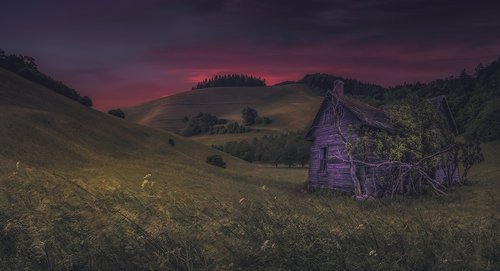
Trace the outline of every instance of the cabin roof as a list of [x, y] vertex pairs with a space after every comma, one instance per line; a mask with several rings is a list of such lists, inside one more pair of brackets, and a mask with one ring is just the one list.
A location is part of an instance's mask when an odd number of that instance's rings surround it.
[[[335, 86], [333, 90], [328, 92], [324, 99], [306, 135], [306, 139], [311, 140], [312, 138], [312, 131], [318, 126], [317, 124], [321, 116], [322, 109], [328, 105], [334, 98], [338, 101], [358, 118], [362, 124], [370, 127], [390, 131], [395, 130], [388, 116], [384, 110], [375, 107], [354, 98], [343, 95], [343, 81], [337, 80], [334, 85]], [[446, 99], [444, 95], [441, 95], [428, 99], [433, 103], [436, 108], [446, 119], [449, 126], [453, 133], [458, 134], [457, 127]], [[339, 92], [336, 88], [340, 88]]]
[[393, 130], [393, 127], [388, 116], [387, 115], [384, 110], [374, 107], [359, 100], [349, 97], [344, 96], [342, 97], [336, 97], [340, 103], [350, 110], [362, 123], [368, 126], [385, 130]]
[[351, 112], [361, 121], [363, 125], [369, 126], [375, 128], [391, 131], [394, 129], [387, 114], [381, 109], [374, 107], [359, 100], [349, 97], [342, 95], [337, 95], [336, 88], [343, 88], [343, 82], [338, 79], [335, 83], [335, 87], [333, 91], [329, 91], [325, 97], [317, 113], [307, 134], [306, 135], [306, 139], [311, 139], [312, 132], [317, 126], [318, 121], [323, 108], [327, 106], [334, 99], [340, 102], [340, 104]]

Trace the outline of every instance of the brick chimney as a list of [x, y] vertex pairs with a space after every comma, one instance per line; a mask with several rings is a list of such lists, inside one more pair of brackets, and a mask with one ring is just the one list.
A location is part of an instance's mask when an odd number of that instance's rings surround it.
[[343, 97], [344, 95], [344, 82], [340, 80], [336, 80], [334, 83], [334, 88], [333, 92], [335, 96], [339, 97]]

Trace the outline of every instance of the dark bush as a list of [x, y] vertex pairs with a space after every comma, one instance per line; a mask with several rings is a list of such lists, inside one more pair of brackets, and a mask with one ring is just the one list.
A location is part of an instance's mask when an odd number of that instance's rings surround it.
[[125, 113], [120, 109], [113, 109], [108, 111], [108, 114], [124, 119], [125, 117]]
[[263, 124], [267, 125], [272, 123], [272, 120], [268, 117], [263, 117], [262, 120]]
[[223, 168], [226, 168], [226, 164], [223, 160], [222, 156], [218, 155], [209, 155], [211, 156], [207, 156], [206, 163]]
[[171, 146], [175, 146], [175, 142], [171, 137], [168, 141], [168, 142]]

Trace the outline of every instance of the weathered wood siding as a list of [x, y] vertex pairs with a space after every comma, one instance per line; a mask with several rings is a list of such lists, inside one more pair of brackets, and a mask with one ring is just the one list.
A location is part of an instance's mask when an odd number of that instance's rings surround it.
[[[353, 191], [353, 183], [350, 174], [350, 164], [345, 162], [339, 161], [331, 158], [340, 155], [345, 159], [349, 158], [345, 154], [345, 146], [341, 138], [337, 133], [330, 117], [324, 112], [330, 112], [329, 107], [324, 107], [320, 113], [322, 117], [313, 129], [312, 134], [312, 142], [310, 152], [310, 160], [308, 184], [313, 187], [323, 187], [339, 189], [347, 191]], [[344, 135], [349, 136], [349, 125], [355, 125], [359, 124], [359, 120], [351, 113], [347, 110], [344, 110], [345, 114], [340, 125]], [[321, 172], [320, 168], [322, 149], [327, 147], [327, 157], [330, 158], [326, 165], [326, 170]], [[354, 139], [356, 134], [352, 134]]]

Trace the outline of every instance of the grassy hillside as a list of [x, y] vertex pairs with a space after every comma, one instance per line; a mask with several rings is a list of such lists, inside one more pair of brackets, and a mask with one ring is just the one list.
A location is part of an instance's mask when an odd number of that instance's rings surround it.
[[[0, 270], [246, 270], [431, 270], [498, 270], [500, 266], [498, 205], [499, 187], [499, 141], [484, 145], [486, 161], [474, 170], [472, 184], [454, 189], [445, 197], [397, 198], [368, 202], [356, 202], [348, 197], [331, 193], [306, 194], [298, 192], [304, 182], [307, 171], [300, 169], [279, 169], [249, 164], [221, 153], [228, 164], [227, 170], [211, 166], [204, 162], [206, 155], [219, 152], [193, 141], [162, 131], [134, 124], [85, 107], [6, 71], [0, 70], [0, 218]], [[169, 138], [175, 139], [175, 147], [167, 143]]]
[[183, 127], [182, 118], [202, 112], [210, 113], [219, 117], [231, 120], [241, 121], [241, 110], [247, 106], [257, 109], [259, 115], [270, 117], [273, 121], [272, 125], [258, 126], [256, 128], [262, 129], [264, 133], [282, 132], [287, 130], [292, 131], [305, 128], [314, 116], [322, 98], [314, 95], [304, 84], [291, 84], [282, 86], [264, 87], [222, 87], [193, 90], [166, 97], [124, 110], [128, 120], [152, 127], [165, 129], [171, 131], [178, 131]]
[[[86, 108], [66, 98], [4, 70], [0, 70], [0, 126], [7, 129], [0, 129], [0, 157], [3, 166], [12, 167], [18, 160], [22, 166], [69, 172], [74, 176], [83, 177], [99, 181], [99, 174], [112, 176], [117, 179], [121, 179], [123, 184], [130, 182], [140, 186], [142, 176], [149, 173], [168, 180], [176, 185], [188, 186], [196, 185], [193, 180], [204, 181], [216, 174], [218, 179], [216, 191], [225, 191], [221, 187], [238, 185], [233, 180], [243, 178], [236, 173], [240, 168], [251, 167], [250, 164], [203, 145], [168, 132], [138, 125], [92, 109]], [[205, 163], [206, 156], [220, 153], [228, 164], [228, 169], [219, 169]], [[168, 139], [174, 139], [175, 147], [168, 144]], [[212, 181], [207, 181], [204, 186], [209, 187]], [[221, 177], [229, 183], [221, 182]], [[95, 172], [98, 176], [91, 177]]]

